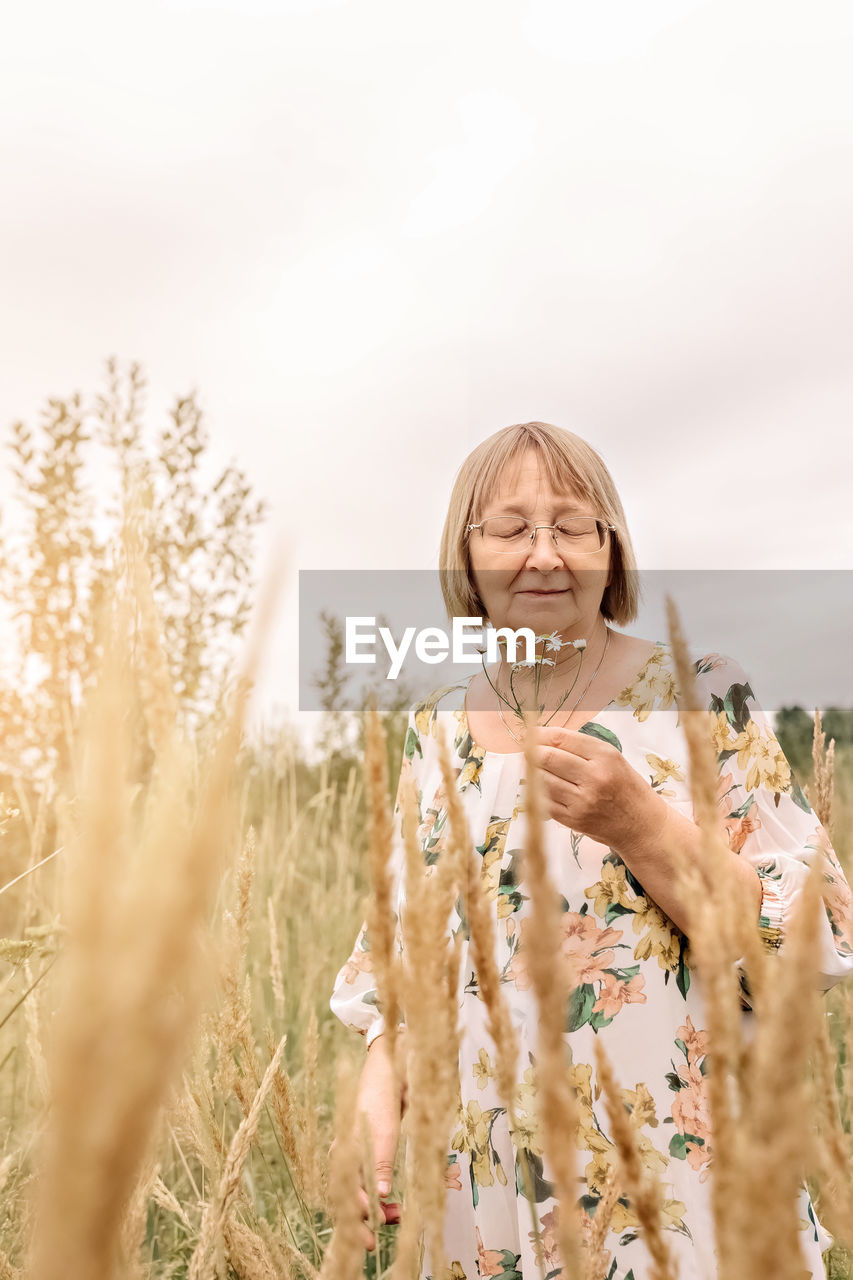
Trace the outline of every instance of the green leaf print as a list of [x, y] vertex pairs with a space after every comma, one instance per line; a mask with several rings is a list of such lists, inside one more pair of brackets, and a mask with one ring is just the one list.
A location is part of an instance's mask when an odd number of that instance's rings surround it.
[[686, 1161], [686, 1140], [685, 1135], [676, 1132], [671, 1139], [669, 1145], [669, 1152], [672, 1157]]
[[615, 734], [604, 726], [595, 722], [589, 722], [581, 726], [578, 731], [608, 743], [621, 752], [622, 748], [621, 742]]
[[524, 1177], [519, 1157], [522, 1153], [526, 1158], [529, 1169], [534, 1201], [540, 1203], [547, 1200], [555, 1195], [554, 1185], [543, 1176], [543, 1158], [535, 1154], [526, 1148], [519, 1148], [516, 1157], [515, 1165], [516, 1173], [516, 1187], [519, 1194], [525, 1197], [526, 1193], [524, 1182]]
[[605, 923], [609, 925], [616, 918], [626, 915], [631, 915], [636, 914], [632, 908], [617, 902], [609, 902], [606, 908], [604, 917]]
[[460, 922], [458, 926], [453, 932], [454, 937], [461, 935], [465, 940], [470, 940], [470, 928], [465, 911], [465, 906], [461, 894], [457, 899], [454, 909], [459, 918]]
[[813, 810], [800, 786], [796, 781], [792, 779], [791, 798], [803, 811], [810, 814]]
[[423, 750], [419, 735], [415, 729], [410, 726], [408, 729], [404, 749], [406, 758], [412, 760], [416, 751], [420, 757], [423, 757]]
[[596, 1000], [595, 988], [587, 982], [576, 987], [572, 991], [569, 1004], [566, 1031], [574, 1031], [578, 1029], [589, 1021], [593, 1006]]
[[690, 984], [690, 972], [685, 962], [684, 955], [684, 949], [681, 945], [679, 952], [678, 968], [676, 974], [676, 984], [683, 998], [686, 999]]
[[508, 1250], [505, 1249], [501, 1251], [500, 1265], [504, 1268], [499, 1272], [491, 1273], [494, 1280], [523, 1280], [523, 1273], [517, 1268], [521, 1257]]
[[748, 699], [755, 696], [749, 684], [742, 684], [736, 683], [731, 686], [722, 700], [716, 695], [712, 695], [710, 709], [716, 713], [724, 712], [728, 721], [735, 729], [737, 733], [742, 733], [751, 718], [748, 706], [746, 704]]
[[754, 794], [750, 793], [745, 801], [735, 809], [730, 812], [728, 816], [731, 818], [739, 819], [743, 818], [756, 803]]

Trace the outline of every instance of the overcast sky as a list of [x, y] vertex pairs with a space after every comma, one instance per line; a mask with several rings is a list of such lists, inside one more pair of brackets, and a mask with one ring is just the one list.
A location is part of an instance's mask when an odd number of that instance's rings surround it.
[[366, 0], [42, 4], [9, 7], [0, 48], [0, 353], [0, 431], [20, 417], [32, 421], [44, 397], [99, 389], [105, 357], [140, 360], [150, 380], [151, 427], [175, 394], [198, 389], [219, 462], [235, 456], [272, 508], [259, 564], [278, 537], [291, 568], [258, 707], [265, 713], [296, 704], [296, 568], [432, 568], [454, 473], [474, 444], [508, 423], [540, 418], [580, 432], [604, 455], [620, 490], [643, 568], [853, 569], [853, 507], [851, 503], [853, 108], [849, 74], [853, 20], [848, 0], [517, 0], [434, 0], [428, 5]]

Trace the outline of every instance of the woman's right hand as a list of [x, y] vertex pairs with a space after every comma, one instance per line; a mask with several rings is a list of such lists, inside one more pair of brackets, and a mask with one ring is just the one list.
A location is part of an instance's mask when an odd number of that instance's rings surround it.
[[[400, 1204], [383, 1201], [390, 1192], [399, 1138], [401, 1120], [405, 1107], [405, 1085], [403, 1081], [395, 1090], [393, 1066], [388, 1050], [388, 1036], [381, 1033], [370, 1045], [360, 1079], [357, 1098], [357, 1110], [364, 1113], [372, 1140], [374, 1155], [374, 1177], [385, 1223], [400, 1223]], [[363, 1236], [366, 1250], [373, 1252], [377, 1239], [367, 1223], [371, 1212], [362, 1169], [362, 1184], [359, 1190], [359, 1203], [363, 1224]]]

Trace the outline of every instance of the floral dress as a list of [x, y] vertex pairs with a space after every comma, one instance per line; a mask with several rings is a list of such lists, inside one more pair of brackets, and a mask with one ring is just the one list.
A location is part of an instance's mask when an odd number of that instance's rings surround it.
[[[616, 1151], [595, 1076], [593, 1038], [600, 1035], [636, 1128], [641, 1159], [664, 1184], [666, 1238], [680, 1274], [693, 1280], [717, 1280], [710, 1196], [711, 1133], [705, 1061], [709, 1038], [700, 982], [690, 968], [688, 939], [646, 894], [621, 857], [606, 846], [549, 818], [544, 825], [549, 875], [563, 897], [563, 947], [581, 967], [568, 1018], [573, 1080], [581, 1106], [577, 1166], [583, 1209], [592, 1215]], [[487, 1276], [511, 1280], [561, 1274], [554, 1199], [535, 1105], [536, 1003], [524, 957], [530, 907], [520, 868], [524, 845], [523, 753], [487, 752], [468, 733], [464, 682], [438, 689], [411, 708], [402, 769], [416, 778], [420, 810], [419, 840], [427, 863], [435, 863], [446, 839], [446, 804], [437, 755], [436, 726], [443, 727], [496, 925], [499, 972], [519, 1036], [521, 1077], [517, 1086], [517, 1130], [512, 1132], [496, 1086], [494, 1049], [465, 941], [460, 976], [460, 1106], [448, 1153], [446, 1215], [447, 1280]], [[798, 785], [743, 669], [728, 656], [712, 653], [695, 660], [698, 691], [710, 711], [719, 768], [718, 799], [731, 849], [755, 865], [763, 888], [759, 930], [768, 949], [783, 945], [789, 915], [818, 848], [828, 855], [820, 938], [820, 986], [825, 990], [853, 971], [853, 903], [850, 888], [822, 826]], [[668, 645], [659, 642], [633, 681], [581, 730], [614, 745], [668, 802], [692, 818], [685, 735], [679, 723], [674, 667]], [[372, 1040], [383, 1031], [365, 926], [334, 984], [330, 1007], [345, 1024]], [[624, 1197], [617, 1204], [605, 1243], [612, 1260], [606, 1280], [647, 1280], [651, 1264], [634, 1213]], [[805, 1274], [824, 1280], [822, 1253], [833, 1241], [817, 1219], [804, 1182], [798, 1203]], [[521, 1146], [529, 1153], [541, 1240], [537, 1240], [516, 1154]], [[401, 886], [400, 793], [395, 812], [394, 871]], [[744, 1018], [749, 1018], [748, 989], [743, 985]], [[431, 1276], [427, 1252], [422, 1277]]]

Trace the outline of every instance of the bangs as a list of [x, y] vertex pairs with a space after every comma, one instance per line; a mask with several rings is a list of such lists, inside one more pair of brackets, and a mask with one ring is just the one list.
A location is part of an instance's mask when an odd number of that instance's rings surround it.
[[537, 437], [538, 433], [529, 427], [525, 433], [515, 435], [493, 451], [475, 480], [471, 498], [471, 518], [477, 520], [486, 506], [502, 488], [512, 488], [518, 481], [525, 455], [530, 447], [534, 448], [540, 468], [552, 490], [556, 493], [572, 492], [587, 502], [595, 502], [597, 496], [585, 476], [577, 467], [569, 455], [549, 440], [550, 447], [543, 447], [544, 442]]

